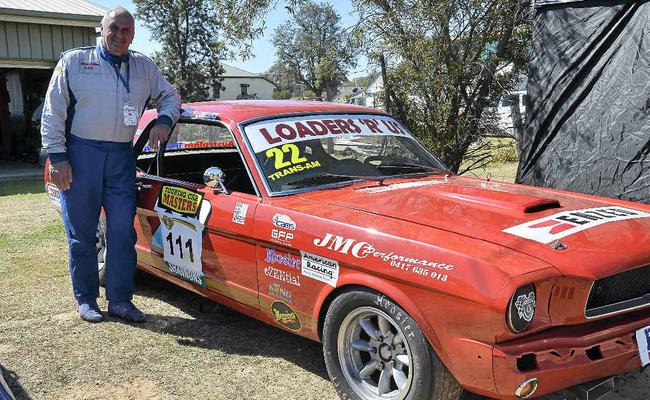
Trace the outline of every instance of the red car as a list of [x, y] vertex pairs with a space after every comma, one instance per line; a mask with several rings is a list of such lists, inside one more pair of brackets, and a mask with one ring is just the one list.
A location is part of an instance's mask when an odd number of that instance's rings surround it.
[[[156, 120], [155, 110], [144, 113], [134, 145], [137, 156], [139, 203], [135, 222], [139, 268], [267, 323], [322, 343], [327, 369], [339, 395], [345, 399], [457, 399], [463, 390], [500, 399], [531, 398], [590, 381], [606, 378], [650, 364], [650, 206], [622, 201], [461, 176], [450, 173], [400, 122], [380, 111], [356, 106], [315, 102], [244, 101], [186, 104], [167, 145], [156, 153], [145, 145], [149, 130]], [[100, 270], [102, 266], [102, 223], [98, 229]], [[50, 194], [55, 202], [57, 190], [50, 186]]]

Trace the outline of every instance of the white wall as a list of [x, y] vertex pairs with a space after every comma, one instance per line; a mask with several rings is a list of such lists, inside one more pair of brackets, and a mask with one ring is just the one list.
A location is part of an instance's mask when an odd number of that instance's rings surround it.
[[259, 78], [233, 78], [225, 77], [221, 83], [225, 90], [220, 92], [221, 94], [218, 100], [236, 100], [241, 94], [241, 84], [249, 84], [248, 91], [248, 95], [257, 94], [257, 99], [272, 99], [274, 85], [265, 79]]

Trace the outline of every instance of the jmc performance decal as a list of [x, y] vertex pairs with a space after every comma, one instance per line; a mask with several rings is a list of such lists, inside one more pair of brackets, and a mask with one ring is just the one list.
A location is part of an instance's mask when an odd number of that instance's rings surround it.
[[295, 331], [300, 331], [301, 327], [301, 323], [299, 318], [297, 314], [290, 306], [285, 303], [281, 301], [276, 301], [272, 304], [271, 309], [274, 320], [283, 326], [290, 330]]
[[169, 210], [174, 211], [186, 216], [196, 216], [203, 197], [201, 194], [184, 188], [172, 186], [163, 186], [161, 190], [158, 205], [162, 208]]
[[503, 232], [542, 243], [547, 244], [563, 237], [607, 223], [626, 220], [650, 217], [650, 213], [617, 206], [604, 207], [576, 210], [563, 212], [508, 228], [503, 230]]

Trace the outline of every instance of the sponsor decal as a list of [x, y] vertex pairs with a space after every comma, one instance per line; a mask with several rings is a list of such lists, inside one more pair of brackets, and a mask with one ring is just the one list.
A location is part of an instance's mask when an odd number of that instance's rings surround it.
[[265, 262], [272, 264], [283, 265], [295, 270], [300, 271], [301, 269], [302, 259], [296, 256], [286, 253], [281, 253], [273, 249], [266, 248], [265, 251], [266, 251]]
[[296, 145], [291, 143], [287, 143], [280, 146], [267, 149], [265, 153], [268, 160], [274, 160], [273, 165], [275, 172], [268, 176], [269, 179], [274, 180], [290, 175], [310, 169], [320, 167], [321, 165], [319, 161], [310, 162], [306, 157], [301, 156], [299, 147]]
[[336, 287], [339, 274], [339, 265], [337, 261], [306, 252], [301, 251], [302, 261], [302, 275], [307, 276], [318, 281], [325, 283], [333, 287]]
[[445, 272], [454, 270], [454, 265], [436, 262], [434, 261], [401, 255], [393, 252], [386, 252], [378, 250], [370, 243], [342, 237], [331, 233], [326, 233], [324, 237], [314, 239], [313, 244], [318, 247], [324, 248], [344, 254], [349, 254], [360, 259], [371, 257], [377, 258], [387, 263], [392, 267], [396, 268], [433, 279], [446, 282], [449, 277]]
[[273, 216], [272, 221], [273, 225], [279, 228], [292, 231], [296, 230], [297, 225], [289, 216], [284, 214], [277, 213]]
[[293, 247], [291, 242], [294, 238], [294, 234], [280, 229], [272, 229], [271, 234], [271, 241], [281, 244], [288, 247]]
[[201, 194], [184, 188], [164, 185], [161, 190], [158, 201], [158, 206], [164, 209], [176, 212], [186, 216], [196, 216], [203, 198]]
[[443, 181], [439, 180], [435, 180], [419, 182], [406, 182], [402, 183], [392, 184], [385, 186], [374, 187], [359, 189], [356, 191], [373, 194], [376, 193], [381, 193], [390, 191], [406, 189], [422, 187], [448, 183], [447, 178]]
[[288, 304], [292, 304], [292, 300], [293, 294], [290, 290], [283, 288], [280, 284], [276, 283], [268, 284], [268, 290], [269, 296], [274, 298], [279, 299]]
[[[166, 150], [183, 150], [203, 148], [235, 148], [234, 140], [220, 141], [206, 141], [200, 140], [198, 141], [193, 141], [189, 142], [185, 141], [179, 141], [176, 143], [168, 143], [166, 146]], [[154, 152], [155, 150], [147, 144], [143, 149], [143, 152]]]
[[558, 239], [604, 224], [624, 220], [644, 218], [650, 217], [650, 213], [619, 206], [604, 207], [567, 211], [554, 214], [550, 216], [527, 222], [503, 230], [503, 232], [542, 243], [548, 244]]
[[519, 295], [515, 302], [515, 306], [517, 310], [519, 318], [523, 319], [527, 322], [531, 322], [533, 318], [535, 310], [536, 303], [535, 296], [535, 292], [531, 292], [527, 295]]
[[171, 263], [166, 263], [169, 269], [170, 273], [179, 277], [185, 280], [205, 288], [206, 284], [204, 275], [201, 271], [197, 271], [190, 269], [186, 268], [182, 266]]
[[233, 222], [238, 224], [245, 225], [247, 211], [249, 206], [248, 204], [237, 202], [235, 205], [233, 212], [232, 221]]
[[268, 176], [268, 178], [274, 181], [281, 178], [300, 172], [311, 169], [321, 167], [320, 161], [314, 161], [312, 162], [306, 162], [302, 164], [293, 165], [289, 167], [276, 172]]
[[283, 326], [290, 330], [295, 331], [300, 331], [302, 326], [299, 318], [296, 312], [287, 304], [281, 301], [276, 301], [272, 303], [271, 309], [274, 320]]
[[414, 337], [415, 335], [410, 325], [410, 319], [407, 314], [403, 314], [393, 302], [382, 294], [378, 294], [375, 303], [377, 306], [385, 311], [390, 314], [401, 327], [404, 333], [409, 337]]
[[213, 112], [197, 111], [191, 107], [181, 108], [181, 117], [185, 118], [202, 119], [214, 120], [219, 118], [219, 113]]
[[47, 188], [48, 196], [52, 204], [52, 205], [60, 210], [61, 208], [61, 196], [60, 191], [56, 185], [48, 183]]
[[246, 126], [245, 132], [256, 154], [271, 148], [277, 148], [285, 144], [314, 139], [353, 136], [406, 136], [411, 137], [410, 133], [398, 122], [392, 117], [377, 115], [329, 115], [325, 116], [311, 116], [282, 118], [269, 121], [264, 121]]
[[265, 276], [272, 278], [276, 280], [288, 283], [294, 286], [301, 287], [300, 280], [300, 275], [295, 275], [291, 272], [286, 271], [276, 268], [272, 266], [266, 266], [264, 269]]
[[81, 61], [81, 65], [84, 70], [92, 70], [96, 68], [94, 67], [99, 67], [100, 65], [100, 64], [95, 62], [91, 62]]
[[636, 331], [636, 338], [639, 350], [640, 357], [642, 366], [644, 367], [650, 365], [650, 326], [647, 326]]

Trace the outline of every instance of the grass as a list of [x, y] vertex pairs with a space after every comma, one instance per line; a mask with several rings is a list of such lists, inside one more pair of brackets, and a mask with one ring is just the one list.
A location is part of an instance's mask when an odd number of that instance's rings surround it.
[[45, 193], [45, 188], [43, 179], [26, 179], [28, 180], [6, 181], [0, 181], [0, 196], [6, 196], [20, 194], [28, 194]]
[[491, 152], [491, 162], [483, 167], [477, 168], [465, 173], [464, 175], [491, 179], [505, 182], [514, 183], [517, 173], [519, 157], [518, 157], [515, 140], [510, 138], [486, 138], [484, 144]]
[[[0, 360], [3, 375], [18, 399], [136, 399], [140, 400], [213, 399], [337, 399], [336, 394], [327, 377], [320, 344], [300, 338], [205, 300], [201, 297], [153, 277], [147, 277], [138, 282], [134, 301], [150, 316], [146, 324], [125, 324], [113, 318], [99, 324], [89, 324], [81, 321], [75, 312], [67, 264], [67, 245], [60, 217], [50, 206], [47, 194], [24, 190], [25, 194], [3, 195], [0, 199]], [[650, 374], [647, 370], [644, 374], [633, 373], [626, 376], [626, 384], [610, 400], [639, 400], [648, 398], [642, 393], [648, 385]], [[106, 304], [103, 290], [98, 304], [105, 310]], [[558, 395], [545, 400], [558, 400], [566, 397]], [[11, 189], [22, 193], [20, 184]]]

